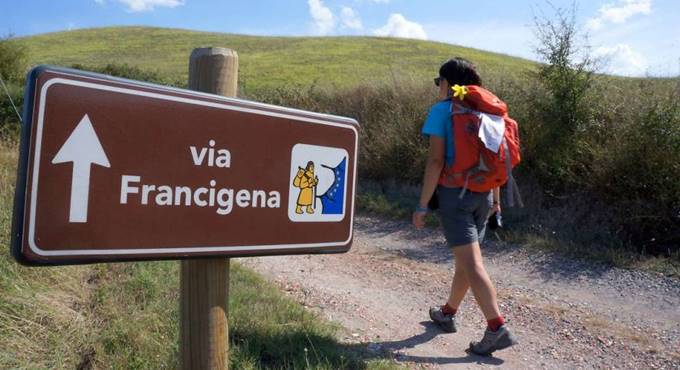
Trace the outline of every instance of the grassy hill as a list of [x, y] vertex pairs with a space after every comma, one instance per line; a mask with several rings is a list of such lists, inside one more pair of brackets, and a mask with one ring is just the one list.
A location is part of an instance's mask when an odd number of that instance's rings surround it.
[[193, 48], [212, 46], [226, 47], [236, 50], [240, 57], [240, 82], [247, 89], [269, 88], [289, 85], [308, 86], [312, 84], [346, 87], [365, 82], [416, 80], [429, 80], [434, 77], [441, 62], [453, 56], [463, 56], [476, 62], [482, 74], [489, 69], [499, 73], [517, 74], [533, 67], [535, 62], [509, 56], [436, 42], [389, 38], [361, 37], [277, 37], [249, 36], [201, 32], [185, 30], [141, 27], [111, 27], [44, 34], [17, 39], [28, 48], [29, 65], [46, 64], [69, 66], [76, 63], [91, 66], [102, 66], [112, 62], [129, 64], [147, 70], [154, 70], [172, 81], [183, 83], [187, 80], [189, 56]]

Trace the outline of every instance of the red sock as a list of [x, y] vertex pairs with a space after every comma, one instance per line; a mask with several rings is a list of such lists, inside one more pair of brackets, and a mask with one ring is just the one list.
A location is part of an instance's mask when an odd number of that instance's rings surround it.
[[487, 320], [488, 324], [488, 328], [489, 330], [494, 332], [498, 330], [505, 322], [503, 317], [499, 315], [499, 317], [489, 320]]
[[455, 315], [457, 312], [457, 308], [454, 308], [450, 306], [448, 302], [446, 304], [441, 307], [442, 313], [445, 314]]

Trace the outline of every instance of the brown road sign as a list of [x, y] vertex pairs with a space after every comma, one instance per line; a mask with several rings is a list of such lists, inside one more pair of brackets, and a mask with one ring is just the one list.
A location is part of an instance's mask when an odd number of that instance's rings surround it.
[[351, 119], [297, 110], [52, 67], [37, 67], [29, 75], [16, 194], [12, 244], [15, 257], [21, 262], [29, 264], [59, 264], [207, 256], [245, 256], [304, 253], [346, 252], [351, 244], [358, 143], [357, 122]]

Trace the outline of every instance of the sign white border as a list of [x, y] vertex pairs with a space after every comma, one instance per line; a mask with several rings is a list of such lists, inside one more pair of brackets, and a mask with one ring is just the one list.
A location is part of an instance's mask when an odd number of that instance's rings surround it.
[[[37, 125], [32, 175], [31, 200], [29, 215], [29, 227], [28, 244], [30, 249], [36, 254], [42, 256], [86, 256], [109, 255], [162, 254], [188, 254], [211, 252], [238, 252], [264, 250], [295, 249], [306, 249], [320, 247], [342, 246], [348, 243], [352, 238], [353, 230], [354, 198], [351, 199], [351, 215], [348, 239], [340, 242], [293, 244], [259, 245], [248, 246], [180, 247], [133, 249], [88, 249], [51, 251], [40, 249], [35, 240], [35, 220], [36, 216], [39, 170], [46, 98], [48, 89], [57, 84], [71, 85], [117, 93], [147, 97], [156, 99], [215, 108], [295, 120], [315, 124], [320, 124], [350, 129], [354, 132], [355, 143], [353, 163], [354, 169], [354, 178], [353, 191], [356, 193], [357, 171], [358, 135], [356, 127], [309, 117], [304, 117], [258, 109], [256, 103], [247, 102], [254, 108], [248, 108], [227, 104], [238, 101], [230, 99], [223, 99], [223, 103], [213, 102], [163, 94], [154, 92], [142, 91], [62, 78], [52, 78], [43, 85], [40, 92], [40, 102]], [[294, 113], [300, 113], [303, 111], [280, 107], [275, 108], [280, 111]], [[262, 104], [262, 107], [272, 108], [273, 106]], [[181, 90], [167, 89], [171, 91], [181, 92]], [[216, 98], [215, 96], [200, 94], [209, 97]], [[151, 88], [146, 85], [141, 85], [147, 88]], [[126, 84], [121, 82], [115, 82], [119, 84]]]

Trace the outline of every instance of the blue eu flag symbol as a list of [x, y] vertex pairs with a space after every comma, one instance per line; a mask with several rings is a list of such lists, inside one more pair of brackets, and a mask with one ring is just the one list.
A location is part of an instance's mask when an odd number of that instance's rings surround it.
[[345, 177], [347, 161], [346, 156], [337, 166], [332, 167], [322, 164], [321, 166], [334, 172], [334, 180], [332, 184], [324, 194], [318, 196], [322, 203], [322, 214], [343, 214], [344, 203]]

